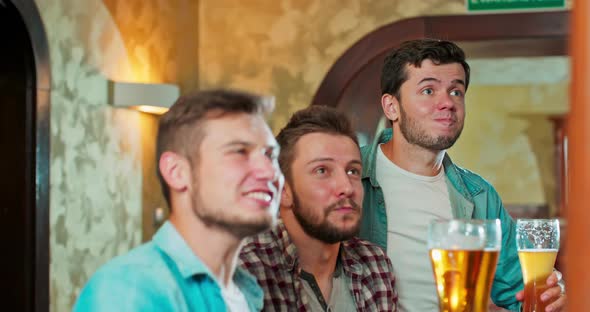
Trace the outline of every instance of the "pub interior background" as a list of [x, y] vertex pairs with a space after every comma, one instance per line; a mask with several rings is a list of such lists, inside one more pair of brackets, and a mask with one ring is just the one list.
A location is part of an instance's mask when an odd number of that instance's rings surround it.
[[[21, 152], [24, 163], [6, 179], [16, 181], [20, 175], [27, 176], [14, 200], [6, 206], [35, 212], [0, 211], [6, 218], [0, 225], [17, 224], [3, 231], [3, 242], [16, 246], [15, 256], [1, 259], [4, 266], [21, 265], [21, 274], [14, 277], [17, 288], [2, 287], [3, 293], [26, 307], [26, 311], [70, 311], [82, 286], [101, 264], [149, 239], [158, 225], [154, 211], [167, 211], [155, 173], [154, 147], [158, 116], [127, 109], [114, 108], [109, 102], [109, 81], [177, 84], [181, 93], [216, 87], [229, 87], [249, 90], [276, 97], [276, 108], [268, 122], [276, 133], [293, 112], [310, 104], [320, 84], [335, 61], [358, 40], [381, 26], [412, 17], [431, 15], [467, 14], [465, 0], [369, 0], [365, 1], [345, 0], [255, 0], [175, 0], [159, 1], [125, 0], [0, 0], [0, 31], [6, 39], [0, 53], [0, 100], [13, 105], [13, 109], [3, 108], [3, 122], [17, 118], [2, 129], [4, 133], [18, 132], [18, 137], [1, 136], [3, 147]], [[479, 173], [494, 185], [513, 216], [563, 217], [561, 209], [564, 194], [560, 181], [560, 165], [555, 143], [560, 121], [569, 110], [570, 60], [566, 55], [528, 58], [469, 58], [473, 77], [467, 95], [467, 117], [462, 137], [449, 153], [458, 164]], [[380, 110], [379, 103], [367, 103], [367, 109]], [[7, 199], [15, 191], [3, 184]], [[572, 0], [567, 0], [563, 11], [572, 9]], [[22, 59], [17, 67], [12, 59], [23, 55]], [[17, 76], [20, 85], [9, 84]], [[6, 44], [19, 47], [5, 49]]]

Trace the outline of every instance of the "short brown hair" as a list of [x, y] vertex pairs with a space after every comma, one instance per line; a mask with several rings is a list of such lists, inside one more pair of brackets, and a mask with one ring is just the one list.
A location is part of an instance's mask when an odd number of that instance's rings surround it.
[[389, 54], [385, 59], [381, 77], [381, 88], [382, 94], [390, 94], [400, 100], [400, 90], [401, 86], [408, 78], [406, 65], [412, 65], [416, 67], [420, 67], [423, 61], [427, 59], [431, 60], [435, 65], [457, 63], [463, 67], [465, 74], [465, 88], [468, 88], [470, 76], [470, 68], [466, 61], [466, 57], [464, 51], [454, 43], [446, 40], [428, 39], [418, 39], [404, 42], [400, 46], [400, 47]]
[[[198, 151], [204, 135], [203, 126], [208, 119], [219, 118], [227, 114], [245, 113], [250, 114], [262, 114], [270, 110], [261, 97], [249, 93], [232, 90], [211, 90], [196, 92], [180, 97], [160, 119], [158, 127], [156, 159], [158, 161], [164, 152], [171, 151], [187, 158], [193, 163], [196, 161], [195, 152]], [[170, 207], [170, 191], [158, 168], [157, 172], [165, 199]]]
[[293, 114], [286, 126], [280, 131], [277, 137], [277, 141], [281, 149], [279, 156], [279, 165], [287, 181], [292, 183], [291, 166], [294, 159], [295, 149], [296, 144], [301, 137], [310, 133], [323, 133], [341, 135], [351, 138], [358, 147], [358, 139], [350, 121], [344, 113], [327, 106], [313, 105]]

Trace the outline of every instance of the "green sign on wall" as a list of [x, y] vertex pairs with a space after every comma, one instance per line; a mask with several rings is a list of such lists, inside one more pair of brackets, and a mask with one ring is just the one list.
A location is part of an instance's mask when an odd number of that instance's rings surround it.
[[467, 11], [477, 11], [500, 10], [521, 10], [532, 9], [555, 8], [565, 8], [565, 0], [467, 0]]

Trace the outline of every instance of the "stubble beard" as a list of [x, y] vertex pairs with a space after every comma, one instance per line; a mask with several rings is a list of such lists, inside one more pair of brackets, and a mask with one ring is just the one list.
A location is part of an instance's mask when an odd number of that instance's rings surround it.
[[420, 124], [406, 114], [400, 100], [400, 122], [399, 120], [400, 131], [408, 143], [433, 151], [441, 151], [452, 147], [457, 140], [459, 138], [463, 128], [463, 123], [454, 135], [446, 136], [441, 136], [435, 137], [430, 135], [422, 128]]
[[239, 209], [239, 207], [227, 207], [220, 209], [211, 208], [207, 207], [202, 198], [196, 183], [195, 182], [192, 189], [196, 191], [192, 196], [192, 210], [195, 216], [199, 218], [204, 223], [209, 226], [218, 228], [229, 233], [239, 239], [242, 239], [248, 236], [257, 234], [269, 229], [274, 222], [274, 218], [270, 213], [256, 218], [246, 218], [235, 214], [227, 213], [234, 209]]

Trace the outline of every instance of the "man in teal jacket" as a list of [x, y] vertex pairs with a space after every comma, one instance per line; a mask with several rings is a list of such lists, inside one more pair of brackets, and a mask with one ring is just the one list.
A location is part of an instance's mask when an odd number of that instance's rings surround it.
[[74, 308], [75, 311], [259, 311], [263, 308], [264, 294], [253, 276], [243, 269], [236, 267], [242, 241], [247, 236], [256, 234], [269, 228], [276, 220], [283, 180], [278, 164], [278, 145], [264, 118], [265, 104], [259, 97], [236, 91], [215, 90], [201, 92], [181, 97], [160, 120], [157, 145], [158, 172], [164, 195], [170, 207], [170, 218], [158, 231], [151, 241], [111, 261], [97, 271], [82, 291]]
[[[502, 226], [502, 248], [491, 293], [494, 304], [518, 312], [523, 296], [523, 284], [515, 240], [515, 223], [503, 207], [501, 200], [493, 187], [480, 176], [453, 164], [446, 151], [458, 138], [463, 128], [465, 113], [464, 96], [469, 83], [469, 67], [465, 60], [464, 52], [452, 42], [427, 39], [406, 42], [386, 58], [381, 78], [382, 108], [391, 126], [376, 137], [373, 144], [362, 149], [363, 172], [362, 180], [365, 191], [363, 206], [363, 217], [360, 236], [377, 244], [386, 250], [393, 264], [398, 296], [398, 308], [402, 311], [438, 311], [438, 301], [427, 248], [427, 226], [433, 220], [458, 218], [463, 219], [500, 219]], [[545, 292], [548, 301], [555, 301], [550, 305], [551, 311], [560, 311], [565, 304], [565, 297], [557, 284], [558, 276], [554, 274], [546, 281], [550, 289]]]

